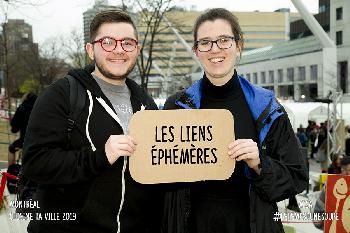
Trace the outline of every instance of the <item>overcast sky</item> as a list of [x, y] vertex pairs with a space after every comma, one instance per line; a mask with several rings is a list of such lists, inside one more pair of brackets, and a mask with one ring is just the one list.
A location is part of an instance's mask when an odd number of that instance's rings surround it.
[[[8, 13], [8, 18], [13, 19], [23, 19], [28, 23], [32, 25], [33, 30], [34, 42], [41, 43], [51, 37], [59, 36], [74, 29], [79, 29], [83, 27], [83, 12], [90, 8], [94, 5], [95, 0], [33, 0], [44, 4], [36, 7], [26, 6], [22, 6], [15, 9], [13, 8], [9, 8]], [[222, 7], [234, 11], [273, 11], [279, 8], [290, 8], [292, 12], [297, 12], [290, 0], [191, 0], [187, 1], [183, 0], [176, 0], [176, 5], [185, 7], [188, 9], [192, 6], [196, 7], [197, 10], [203, 10], [214, 7]], [[318, 11], [318, 0], [302, 0], [302, 1], [310, 12], [317, 13]], [[0, 0], [0, 23], [4, 22], [4, 0]], [[114, 5], [118, 5], [122, 2], [119, 0], [109, 0], [109, 4]]]

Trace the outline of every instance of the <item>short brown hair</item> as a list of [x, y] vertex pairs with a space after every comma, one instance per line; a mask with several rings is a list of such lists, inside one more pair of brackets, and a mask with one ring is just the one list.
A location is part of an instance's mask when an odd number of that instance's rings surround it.
[[138, 39], [136, 27], [130, 16], [126, 13], [120, 10], [110, 10], [106, 11], [102, 11], [97, 14], [92, 21], [90, 25], [90, 39], [92, 42], [95, 38], [101, 25], [105, 23], [119, 23], [121, 22], [131, 24], [134, 29], [136, 39]]
[[195, 44], [196, 46], [197, 36], [198, 30], [201, 24], [202, 24], [206, 21], [214, 21], [217, 19], [222, 19], [227, 21], [231, 26], [232, 31], [234, 35], [237, 46], [241, 48], [240, 49], [242, 52], [244, 44], [243, 35], [243, 34], [237, 18], [236, 16], [235, 16], [229, 11], [223, 8], [214, 8], [206, 11], [197, 18], [194, 27], [194, 38]]

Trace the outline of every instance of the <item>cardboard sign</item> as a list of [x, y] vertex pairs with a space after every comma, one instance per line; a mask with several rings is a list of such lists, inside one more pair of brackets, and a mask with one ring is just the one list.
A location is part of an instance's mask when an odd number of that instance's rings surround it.
[[191, 182], [205, 180], [221, 180], [228, 179], [231, 175], [235, 166], [235, 161], [228, 156], [228, 146], [234, 139], [234, 135], [233, 116], [229, 111], [220, 109], [216, 110], [211, 109], [206, 110], [186, 110], [142, 111], [134, 114], [129, 124], [129, 134], [135, 138], [138, 143], [135, 153], [129, 159], [129, 167], [131, 175], [135, 181], [145, 184], [183, 182]]
[[329, 215], [336, 213], [338, 216], [338, 220], [326, 220], [324, 229], [326, 233], [350, 233], [350, 176], [340, 175], [328, 175], [326, 186], [326, 194], [325, 213]]

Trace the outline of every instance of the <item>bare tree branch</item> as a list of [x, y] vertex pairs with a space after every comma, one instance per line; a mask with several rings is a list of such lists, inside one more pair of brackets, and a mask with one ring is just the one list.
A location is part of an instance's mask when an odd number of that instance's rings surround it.
[[146, 89], [147, 89], [149, 78], [150, 73], [153, 67], [153, 50], [157, 32], [161, 29], [160, 27], [163, 17], [163, 15], [171, 10], [170, 5], [172, 2], [172, 0], [137, 0], [133, 2], [125, 0], [123, 0], [122, 5], [129, 9], [131, 4], [132, 4], [138, 8], [137, 12], [139, 28], [141, 28], [141, 54], [137, 62], [138, 71], [141, 79], [141, 86]]
[[63, 37], [60, 38], [63, 51], [64, 55], [74, 68], [81, 68], [85, 66], [85, 56], [84, 49], [83, 32], [77, 29], [73, 29], [67, 36]]
[[[32, 7], [37, 7], [46, 4], [47, 0], [6, 0], [0, 1], [0, 15], [2, 34], [2, 38], [0, 38], [1, 47], [3, 52], [0, 55], [0, 65], [1, 65], [5, 75], [5, 93], [9, 110], [11, 107], [11, 96], [17, 94], [19, 89], [18, 86], [25, 77], [25, 70], [20, 68], [23, 64], [24, 60], [20, 54], [14, 54], [9, 48], [9, 39], [7, 33], [7, 29], [5, 26], [7, 22], [8, 18], [8, 13], [11, 11], [17, 11], [22, 8], [27, 6]], [[14, 61], [13, 59], [17, 57]]]

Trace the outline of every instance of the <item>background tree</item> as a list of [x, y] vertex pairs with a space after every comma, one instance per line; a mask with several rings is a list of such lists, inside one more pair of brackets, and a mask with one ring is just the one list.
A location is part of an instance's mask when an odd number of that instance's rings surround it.
[[[11, 110], [11, 97], [17, 97], [19, 90], [18, 86], [20, 82], [19, 80], [23, 79], [24, 70], [18, 69], [20, 65], [23, 65], [22, 61], [19, 54], [11, 54], [11, 51], [9, 47], [10, 43], [8, 36], [7, 26], [9, 12], [15, 11], [20, 8], [31, 7], [35, 8], [46, 3], [46, 1], [40, 0], [0, 0], [0, 30], [1, 34], [0, 41], [0, 68], [3, 72], [3, 75], [5, 79], [5, 99], [7, 103], [7, 108]], [[15, 73], [18, 71], [17, 75]], [[10, 116], [11, 118], [11, 111]], [[27, 49], [30, 50], [30, 48]]]
[[33, 80], [23, 83], [24, 87], [22, 85], [20, 90], [29, 89], [28, 85], [35, 90], [42, 91], [45, 87], [49, 85], [57, 79], [65, 76], [68, 71], [72, 66], [65, 62], [65, 60], [68, 60], [66, 56], [68, 56], [64, 50], [61, 42], [59, 38], [50, 38], [45, 41], [40, 47], [39, 52], [39, 56], [32, 57], [31, 59], [26, 60], [26, 69], [28, 69], [32, 75], [27, 79]]
[[65, 57], [72, 67], [77, 68], [83, 68], [85, 65], [85, 55], [84, 38], [82, 30], [77, 29], [73, 29], [69, 34], [61, 37], [61, 41], [63, 52]]
[[124, 10], [132, 11], [136, 11], [138, 13], [134, 13], [139, 28], [140, 39], [139, 37], [139, 42], [141, 46], [141, 52], [138, 60], [137, 61], [137, 70], [139, 74], [141, 81], [141, 86], [147, 90], [149, 79], [150, 72], [153, 67], [153, 46], [154, 46], [157, 33], [164, 29], [165, 26], [161, 27], [163, 21], [163, 17], [165, 13], [171, 11], [171, 6], [172, 0], [143, 0], [129, 1], [125, 0], [121, 2]]

